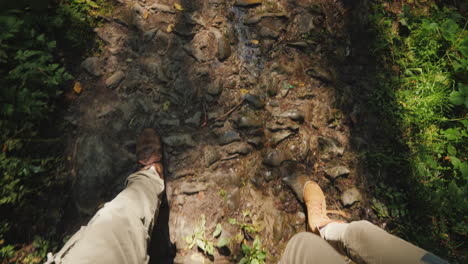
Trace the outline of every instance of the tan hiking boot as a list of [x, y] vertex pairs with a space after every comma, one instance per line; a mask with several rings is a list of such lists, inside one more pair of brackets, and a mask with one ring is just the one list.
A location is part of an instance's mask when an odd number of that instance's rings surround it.
[[327, 215], [329, 213], [340, 213], [335, 211], [327, 211], [326, 206], [326, 201], [325, 196], [321, 188], [316, 182], [312, 181], [308, 181], [304, 186], [304, 201], [306, 205], [307, 209], [308, 221], [309, 227], [312, 232], [319, 234], [319, 229], [332, 222], [343, 222], [339, 221], [330, 219]]
[[143, 169], [147, 169], [153, 166], [162, 179], [163, 177], [162, 154], [162, 146], [160, 137], [156, 130], [152, 128], [145, 128], [142, 132], [138, 138], [136, 145], [136, 153], [137, 159], [139, 164], [143, 165]]

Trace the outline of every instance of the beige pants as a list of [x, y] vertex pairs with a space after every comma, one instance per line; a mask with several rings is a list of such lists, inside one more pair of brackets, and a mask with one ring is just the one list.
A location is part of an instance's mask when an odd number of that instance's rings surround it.
[[159, 209], [160, 201], [160, 196], [164, 189], [164, 183], [154, 168], [137, 172], [129, 176], [127, 180], [127, 187], [110, 202], [105, 204], [90, 221], [87, 226], [82, 227], [77, 233], [73, 235], [60, 251], [53, 256], [50, 252], [46, 263], [68, 264], [87, 263], [120, 264], [127, 263], [131, 264], [148, 263], [147, 247], [149, 240], [149, 235], [153, 227], [153, 220]]
[[404, 264], [417, 263], [442, 264], [447, 262], [434, 255], [403, 240], [390, 234], [367, 221], [357, 221], [349, 224], [335, 223], [329, 224], [320, 230], [322, 238], [311, 233], [300, 233], [294, 236], [288, 243], [280, 263], [285, 264], [322, 263], [346, 263], [344, 259], [338, 252], [349, 257], [356, 263], [379, 264]]

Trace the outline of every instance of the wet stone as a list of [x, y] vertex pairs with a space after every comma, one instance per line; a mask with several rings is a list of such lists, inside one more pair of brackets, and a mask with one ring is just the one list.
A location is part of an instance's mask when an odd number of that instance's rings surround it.
[[343, 166], [336, 166], [332, 167], [325, 169], [325, 173], [330, 177], [333, 179], [335, 179], [341, 176], [345, 176], [349, 174], [350, 172], [351, 171], [347, 168]]
[[264, 103], [258, 96], [250, 94], [246, 94], [244, 97], [244, 98], [248, 104], [252, 106], [257, 109], [260, 109], [264, 107]]
[[253, 118], [248, 116], [242, 116], [238, 118], [237, 122], [237, 126], [240, 128], [258, 128], [262, 126], [262, 121], [258, 119]]
[[240, 6], [245, 7], [258, 5], [262, 4], [262, 0], [237, 0], [235, 4], [236, 6]]
[[272, 101], [268, 104], [272, 107], [279, 107], [279, 102], [275, 100], [273, 101]]
[[250, 138], [247, 140], [247, 144], [248, 143], [252, 145], [257, 148], [259, 148], [263, 147], [263, 139], [260, 137], [253, 137], [255, 138]]
[[112, 88], [112, 89], [117, 87], [121, 82], [124, 79], [125, 75], [123, 71], [117, 71], [108, 78], [106, 79], [105, 83], [107, 87]]
[[99, 58], [95, 57], [89, 57], [82, 62], [81, 67], [86, 70], [89, 74], [96, 76], [96, 77], [101, 75], [102, 73], [99, 66]]
[[241, 140], [240, 136], [237, 132], [233, 130], [229, 130], [222, 134], [218, 139], [219, 144], [221, 145], [225, 145], [236, 141], [240, 141]]
[[282, 151], [278, 150], [273, 150], [275, 151], [268, 152], [263, 161], [264, 164], [269, 166], [276, 167], [280, 166], [284, 161], [289, 159], [288, 155]]
[[163, 119], [159, 121], [159, 124], [163, 126], [179, 126], [180, 124], [180, 123], [179, 119], [173, 118], [175, 119]]
[[202, 113], [198, 111], [198, 112], [195, 113], [192, 117], [185, 120], [185, 123], [189, 125], [195, 126], [199, 126]]
[[169, 146], [174, 147], [191, 147], [195, 146], [195, 143], [192, 138], [190, 134], [177, 134], [173, 135], [165, 137], [162, 138], [163, 143]]
[[275, 146], [276, 146], [284, 140], [293, 135], [293, 134], [295, 134], [290, 131], [286, 130], [283, 130], [276, 133], [272, 136], [271, 141], [274, 147]]
[[260, 30], [260, 36], [262, 36], [264, 38], [268, 38], [277, 39], [279, 37], [279, 33], [276, 31], [268, 27], [262, 27]]
[[297, 110], [291, 110], [286, 112], [285, 112], [281, 114], [280, 113], [280, 117], [290, 118], [291, 120], [296, 121], [302, 123], [304, 120], [304, 114], [301, 112]]
[[180, 193], [182, 193], [188, 195], [196, 194], [196, 193], [204, 191], [208, 189], [208, 185], [207, 183], [197, 182], [184, 182], [180, 185], [179, 189]]
[[237, 143], [229, 145], [229, 146], [226, 150], [227, 153], [231, 155], [236, 154], [245, 155], [251, 152], [252, 151], [252, 147], [249, 144], [245, 143]]
[[156, 3], [155, 3], [150, 6], [149, 5], [149, 9], [158, 11], [167, 13], [174, 14], [177, 12], [169, 6], [167, 5]]
[[212, 83], [210, 83], [207, 89], [207, 93], [210, 95], [215, 96], [220, 94], [222, 89], [221, 83], [220, 83], [219, 79], [217, 79]]
[[344, 206], [350, 206], [359, 201], [363, 198], [362, 197], [359, 191], [356, 187], [352, 187], [352, 188], [345, 190], [341, 195], [341, 200]]
[[296, 17], [296, 21], [298, 32], [298, 33], [303, 34], [308, 33], [315, 28], [314, 21], [314, 16], [309, 13], [303, 13], [305, 14], [300, 14]]
[[344, 148], [336, 139], [332, 138], [323, 137], [319, 137], [318, 140], [320, 150], [321, 154], [320, 154], [322, 158], [327, 159], [337, 156], [341, 156], [344, 152]]

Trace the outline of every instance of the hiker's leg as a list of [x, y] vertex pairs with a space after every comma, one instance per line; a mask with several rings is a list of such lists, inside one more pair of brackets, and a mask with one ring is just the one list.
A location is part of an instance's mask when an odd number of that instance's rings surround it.
[[127, 180], [127, 187], [110, 202], [105, 204], [103, 208], [99, 210], [89, 223], [73, 236], [55, 257], [55, 263], [110, 263], [114, 264], [127, 263], [147, 263], [149, 259], [147, 255], [147, 248], [150, 237], [149, 236], [153, 226], [153, 220], [159, 209], [160, 201], [160, 196], [164, 189], [164, 183], [152, 165], [149, 169], [139, 171], [129, 176]]
[[390, 234], [378, 227], [367, 221], [358, 221], [349, 223], [331, 223], [320, 229], [321, 236], [342, 253], [347, 255], [354, 261], [358, 263], [376, 264], [411, 263], [427, 263], [431, 264], [448, 263], [440, 258], [397, 237]]
[[287, 245], [280, 262], [282, 264], [303, 264], [314, 263], [333, 264], [346, 263], [343, 257], [335, 250], [325, 241], [317, 235], [306, 232], [295, 234], [292, 238], [291, 238]]

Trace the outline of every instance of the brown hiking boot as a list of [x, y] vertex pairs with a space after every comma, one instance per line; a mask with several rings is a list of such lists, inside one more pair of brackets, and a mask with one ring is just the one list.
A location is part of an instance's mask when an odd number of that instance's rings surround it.
[[156, 130], [152, 128], [145, 128], [137, 139], [136, 148], [136, 153], [137, 159], [139, 164], [143, 165], [143, 169], [148, 169], [153, 165], [162, 179], [163, 177], [162, 154], [162, 146], [160, 137]]
[[341, 212], [331, 211], [327, 211], [326, 206], [326, 201], [325, 196], [321, 188], [316, 182], [312, 181], [308, 181], [304, 186], [304, 201], [307, 207], [308, 221], [309, 227], [312, 232], [319, 234], [319, 229], [332, 222], [343, 222], [341, 221], [333, 220], [328, 217], [326, 213], [335, 213], [344, 214]]

